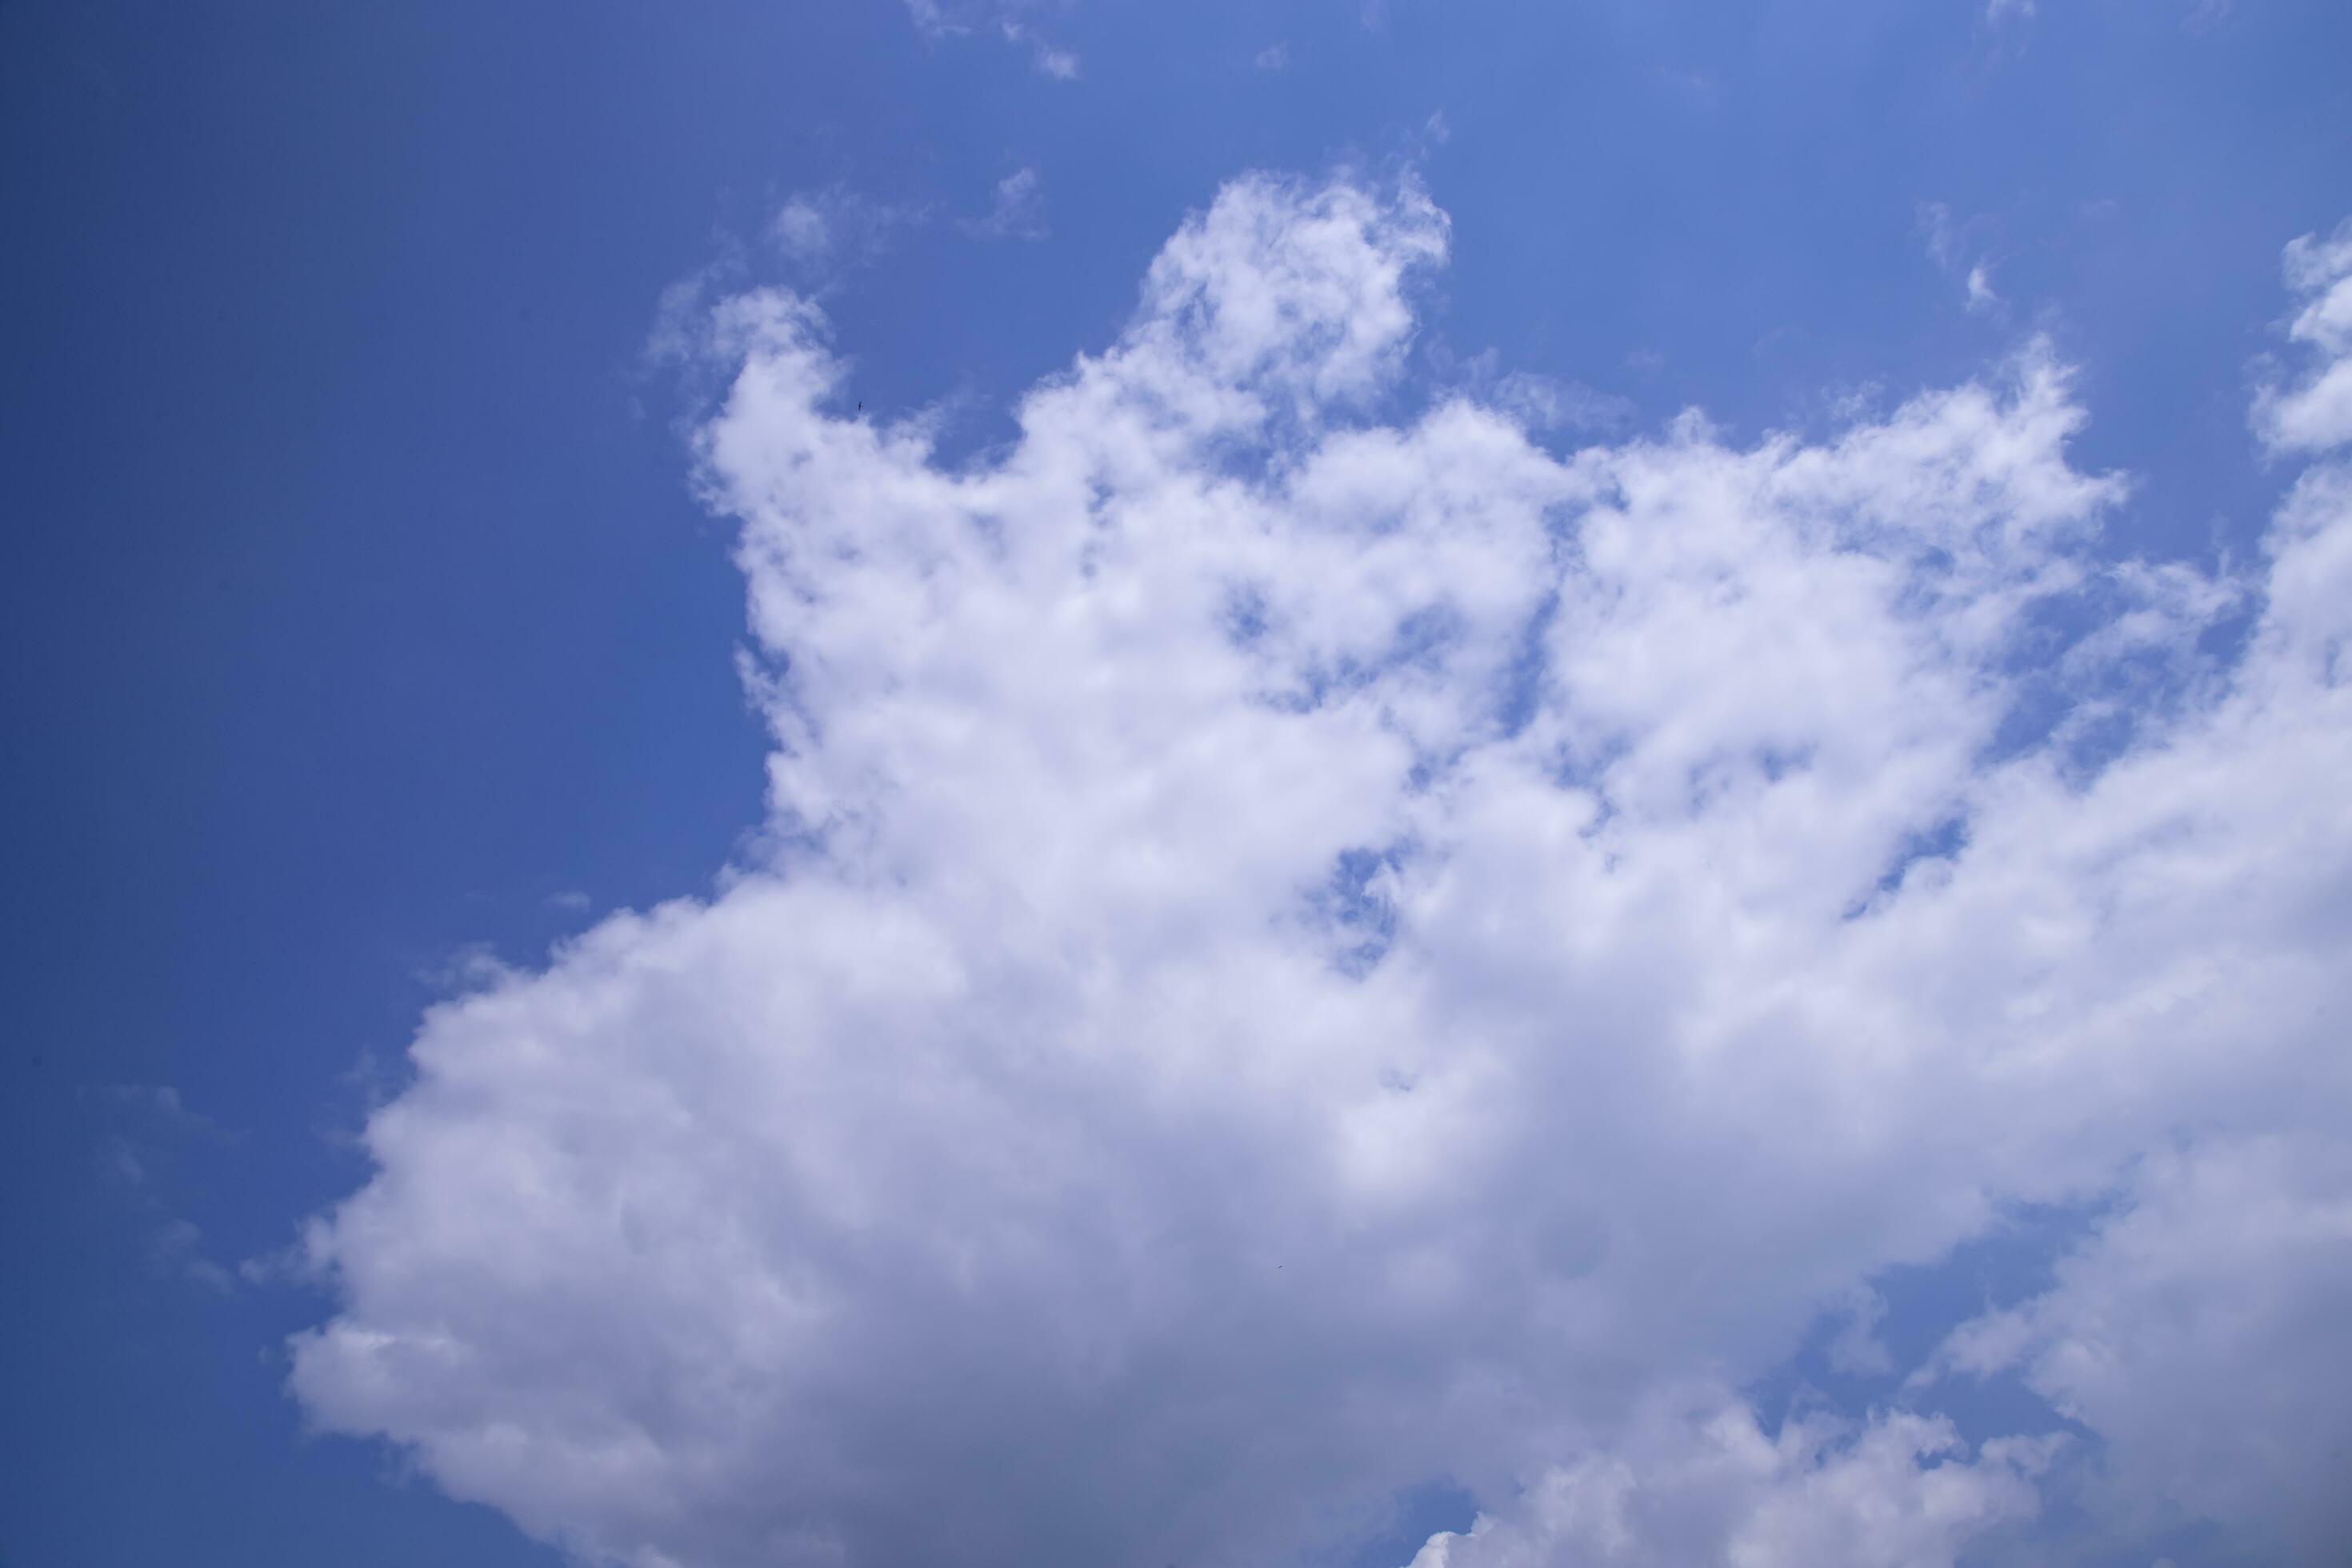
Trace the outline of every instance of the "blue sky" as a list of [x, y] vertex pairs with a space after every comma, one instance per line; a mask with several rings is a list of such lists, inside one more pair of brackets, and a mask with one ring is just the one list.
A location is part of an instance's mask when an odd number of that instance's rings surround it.
[[[2315, 1314], [2345, 1300], [2339, 1179], [2351, 1120], [2326, 1053], [2340, 1039], [2347, 830], [2326, 797], [2334, 674], [2245, 695], [2326, 639], [2330, 447], [2324, 241], [2352, 213], [2352, 18], [2340, 5], [2271, 1], [1374, 6], [0, 5], [0, 472], [6, 476], [9, 881], [2, 1563], [560, 1561], [548, 1542], [679, 1563], [788, 1562], [741, 1476], [842, 1474], [795, 1485], [782, 1519], [835, 1531], [857, 1561], [914, 1561], [938, 1544], [875, 1522], [930, 1487], [988, 1554], [1181, 1542], [1187, 1562], [1264, 1550], [1403, 1567], [1431, 1531], [1494, 1518], [1453, 1568], [1580, 1560], [1571, 1508], [1610, 1464], [1729, 1538], [1876, 1470], [1872, 1410], [1948, 1419], [1986, 1530], [1953, 1550], [2183, 1563], [2315, 1549], [2340, 1524], [2307, 1491], [2323, 1467], [2219, 1477], [2193, 1444], [2115, 1447], [2114, 1431], [2228, 1423], [2231, 1389], [2342, 1388], [2346, 1362], [2299, 1363]], [[583, 1079], [446, 1068], [479, 1097], [446, 1170], [531, 1186], [483, 1150], [627, 1172], [771, 1245], [877, 1325], [828, 1364], [942, 1346], [855, 1415], [659, 1303], [575, 1326], [614, 1365], [653, 1342], [703, 1344], [686, 1369], [832, 1415], [790, 1432], [663, 1423], [582, 1377], [663, 1445], [715, 1456], [709, 1492], [524, 1484], [465, 1447], [502, 1419], [562, 1468], [528, 1342], [574, 1343], [526, 1288], [467, 1262], [430, 1197], [446, 1092], [413, 1072], [413, 1039], [450, 1062], [580, 1035]], [[1407, 788], [1366, 735], [1465, 768], [1483, 731], [1486, 631], [1563, 693], [1513, 743], [1632, 834], [1693, 732], [1874, 783], [1836, 810], [1958, 868], [1950, 894], [1889, 873], [1917, 973], [1857, 935], [1778, 953], [1948, 1080], [1788, 1023], [1822, 996], [1684, 1028], [1661, 996], [1755, 991], [1723, 904], [1809, 931], [1811, 893], [1763, 867], [1790, 820], [1706, 853], [1705, 820], [1612, 851], [1657, 878], [1580, 958], [1629, 980], [1621, 992], [1462, 931], [1565, 921], [1477, 843], [1535, 844], [1488, 773]], [[1103, 493], [1244, 559], [1270, 607], [1261, 674], [1319, 725], [1294, 775], [1282, 737], [1201, 717], [1193, 752], [1086, 752], [1071, 737], [1128, 734], [1016, 637], [1091, 600], [1024, 593], [918, 616], [905, 582], [814, 569], [795, 538], [884, 543], [924, 517], [1047, 537], [1069, 502], [1055, 464], [1092, 464]], [[1378, 1326], [1269, 1294], [1238, 1330], [1190, 1293], [1199, 1280], [1100, 1258], [1163, 1220], [1200, 1268], [1229, 1269], [1343, 1218], [1381, 1239], [1327, 1256], [1333, 1300], [1388, 1268], [1499, 1279], [1509, 1196], [1555, 1170], [1547, 1141], [1610, 1145], [1527, 1219], [1567, 1254], [1616, 1236], [1591, 1310], [1662, 1325], [1627, 1352], [1547, 1361], [1549, 1287]], [[2143, 1408], [2067, 1371], [2076, 1326], [2221, 1206], [2279, 1215], [2273, 1249], [2180, 1267], [2257, 1281], [2286, 1315], [2185, 1414]], [[1008, 1040], [1168, 1008], [1121, 1086], [1170, 1076], [1150, 1113], [1074, 1045], [1066, 1073], [1011, 1053], [963, 1121], [898, 1103], [841, 1064], [949, 1018]], [[1290, 1010], [1376, 994], [1276, 972], [1324, 939], [1318, 862], [1275, 876], [1322, 821], [1394, 880], [1335, 901], [1386, 908], [1397, 993], [1334, 1042]], [[1095, 1344], [1133, 1427], [1035, 1394], [995, 1426], [990, 1326], [1045, 1300], [1083, 1308], [1054, 1344]], [[956, 1321], [923, 1317], [930, 1278], [895, 1248], [944, 1193], [1052, 1241], [1007, 1243]], [[1494, 533], [1414, 523], [1284, 565], [1185, 509], [1203, 476], [1240, 476], [1268, 538], [1370, 515], [1406, 493]], [[1783, 1132], [1839, 1106], [1838, 1122], [1936, 1147], [1900, 1180], [1856, 1152], [1817, 1168], [1714, 1100], [1667, 1103], [1646, 1067], [1675, 1057]], [[1180, 372], [1297, 426], [1221, 427], [1183, 462], [1121, 446], [1118, 410]], [[482, 1359], [373, 1394], [332, 1337], [290, 1390], [289, 1334], [457, 1327]], [[1338, 289], [1293, 301], [1312, 325], [1371, 334], [1363, 367], [1318, 338], [1250, 356], [1189, 320], [1295, 275]], [[1226, 867], [1217, 900], [1083, 868], [1034, 880], [1023, 802], [1057, 803], [1070, 842], [1120, 868], [1138, 844]], [[1937, 664], [1858, 560], [1968, 562], [1983, 528], [2034, 519], [1934, 621]], [[1688, 1454], [1694, 1378], [1790, 1445], [1752, 1497]], [[1699, 1261], [1621, 1238], [1716, 1182], [1786, 1197]], [[1123, 1195], [1101, 1212], [871, 1150], [1069, 1148], [1036, 1181]], [[1083, 650], [1141, 694], [1136, 713], [1187, 714], [1173, 626], [1140, 622]], [[794, 1218], [733, 1193], [774, 1147], [824, 1145], [824, 1125], [865, 1129]], [[548, 1130], [545, 1104], [668, 1101], [739, 1154], [722, 1172], [636, 1122]], [[689, 1064], [800, 1062], [808, 1098], [734, 1129]], [[1745, 517], [1799, 563], [1799, 590], [1729, 524], [1654, 561], [1602, 514]], [[1969, 945], [2069, 899], [2125, 921], [2100, 942], [2036, 955]], [[1676, 616], [1680, 563], [1716, 568], [1767, 616], [1751, 647]], [[1982, 760], [2120, 758], [2106, 792], [2044, 798]], [[1372, 1075], [1455, 1121], [1356, 1115], [1346, 1053], [1395, 1027]], [[2195, 856], [2095, 826], [2212, 788]], [[867, 1194], [887, 1245], [828, 1263], [791, 1240]], [[1995, 1028], [1922, 975], [1979, 973], [2046, 1010]], [[1112, 1460], [1132, 1444], [1253, 1461], [1264, 1488]], [[1509, 1043], [1528, 1019], [1578, 1019], [1624, 1069]], [[959, 1000], [909, 979], [934, 941], [965, 976], [1035, 963]], [[1377, 1384], [1364, 1431], [1265, 1412]], [[1055, 1490], [1090, 1444], [1125, 1533]], [[551, 959], [550, 943], [664, 900], [677, 928], [604, 926], [605, 947]], [[1330, 1118], [1339, 1183], [1265, 1129]], [[1607, 1131], [1568, 1120], [1505, 1129], [1514, 1100], [1614, 1107]], [[518, 1256], [578, 1215], [488, 1206]], [[1531, 1366], [1525, 1415], [1480, 1406], [1480, 1376]], [[1249, 1416], [1227, 1432], [1166, 1393], [1187, 1376]], [[966, 750], [934, 718], [1091, 761]], [[372, 1109], [400, 1101], [416, 1144], [359, 1141]], [[1137, 553], [1140, 584], [1191, 582], [1193, 555]], [[1202, 1042], [1264, 1036], [1262, 1084]], [[1730, 680], [1813, 638], [1854, 653]], [[1916, 561], [1895, 521], [1966, 514]], [[685, 999], [628, 976], [708, 962]], [[381, 1220], [307, 1224], [364, 1189]], [[627, 1276], [692, 1279], [658, 1241]], [[2199, 925], [2248, 935], [2207, 952], [2166, 944]]]

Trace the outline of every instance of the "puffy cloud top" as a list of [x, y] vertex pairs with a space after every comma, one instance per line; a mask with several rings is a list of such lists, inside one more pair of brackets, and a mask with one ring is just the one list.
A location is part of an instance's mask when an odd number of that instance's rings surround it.
[[2288, 389], [2269, 388], [2258, 404], [2258, 422], [2271, 445], [2284, 451], [2319, 450], [2352, 442], [2352, 220], [2348, 220], [2326, 241], [2307, 235], [2288, 245], [2284, 266], [2286, 280], [2302, 303], [2288, 330], [2292, 339], [2316, 353], [2320, 365], [2300, 384]]
[[[2083, 414], [2046, 346], [1827, 438], [1729, 445], [1694, 416], [1656, 437], [1557, 456], [1505, 409], [1459, 398], [1399, 415], [1417, 292], [1446, 254], [1447, 221], [1419, 191], [1244, 178], [1183, 226], [1151, 268], [1126, 331], [1026, 396], [1010, 448], [971, 467], [942, 464], [922, 428], [852, 415], [815, 307], [779, 290], [724, 301], [707, 328], [733, 380], [695, 440], [708, 501], [740, 522], [759, 700], [774, 734], [766, 847], [713, 897], [611, 916], [550, 962], [435, 1008], [415, 1041], [415, 1081], [371, 1121], [372, 1181], [310, 1232], [341, 1309], [295, 1344], [294, 1390], [320, 1426], [399, 1442], [437, 1483], [591, 1559], [652, 1568], [976, 1563], [1251, 1564], [1362, 1534], [1394, 1489], [1451, 1475], [1487, 1510], [1475, 1531], [1430, 1542], [1420, 1568], [1583, 1563], [1937, 1563], [2023, 1529], [2061, 1472], [2123, 1530], [2178, 1514], [2305, 1548], [2332, 1526], [2310, 1454], [2345, 1436], [2347, 1352], [2310, 1326], [2352, 1308], [2344, 1018], [2352, 1015], [2352, 710], [2340, 655], [2352, 617], [2352, 472], [2324, 463], [2297, 482], [2252, 578], [2113, 559], [2099, 535], [2127, 486], [2068, 461]], [[1877, 1271], [1939, 1258], [2012, 1203], [2122, 1195], [2048, 1296], [1965, 1327], [1889, 1410], [1765, 1428], [1735, 1393]], [[2282, 448], [2333, 441], [2323, 390], [2351, 373], [2341, 239], [2290, 250], [2298, 338], [2326, 363], [2257, 414]], [[1932, 1403], [1948, 1380], [2019, 1366], [2092, 1440], [2027, 1432], [1970, 1448]], [[2254, 611], [2243, 653], [2217, 663], [2203, 634], [2242, 604]], [[2231, 1372], [2173, 1381], [2147, 1371], [2220, 1345]]]

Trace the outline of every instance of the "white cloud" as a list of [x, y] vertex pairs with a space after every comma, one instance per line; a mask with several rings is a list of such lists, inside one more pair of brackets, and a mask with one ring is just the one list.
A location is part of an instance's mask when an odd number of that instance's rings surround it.
[[1877, 1414], [1860, 1426], [1794, 1419], [1768, 1437], [1747, 1407], [1717, 1393], [1661, 1400], [1635, 1424], [1622, 1446], [1548, 1472], [1501, 1518], [1483, 1516], [1469, 1532], [1437, 1535], [1415, 1557], [1410, 1568], [1534, 1568], [1601, 1563], [1643, 1568], [1717, 1563], [1741, 1568], [1949, 1568], [1965, 1547], [1991, 1529], [2032, 1519], [2041, 1508], [2035, 1481], [2061, 1444], [2054, 1440], [1996, 1439], [1972, 1457], [1948, 1421], [1899, 1412]]
[[2107, 1436], [2106, 1477], [2116, 1497], [2160, 1527], [2180, 1517], [2227, 1522], [2247, 1537], [2242, 1548], [2259, 1552], [2270, 1529], [2285, 1523], [2295, 1561], [2317, 1561], [2352, 1537], [2352, 1500], [2343, 1490], [2346, 1454], [2352, 1449], [2352, 1354], [2344, 1345], [2343, 1324], [2352, 1321], [2352, 1151], [2336, 1125], [2231, 1139], [2151, 1156], [2133, 1184], [2131, 1205], [2059, 1267], [2055, 1288], [2029, 1303], [1975, 1321], [1954, 1334], [1927, 1372], [1981, 1373], [2023, 1365], [2030, 1384], [2064, 1412]]
[[[806, 299], [764, 290], [720, 301], [702, 328], [733, 379], [695, 443], [703, 496], [737, 521], [771, 755], [769, 847], [709, 897], [606, 918], [533, 973], [505, 972], [425, 1017], [412, 1086], [371, 1118], [372, 1182], [309, 1233], [341, 1307], [295, 1346], [294, 1389], [321, 1427], [392, 1437], [437, 1482], [587, 1556], [635, 1564], [1265, 1562], [1333, 1531], [1352, 1507], [1443, 1473], [1477, 1496], [1489, 1522], [1429, 1551], [1451, 1566], [1569, 1561], [1597, 1540], [1625, 1561], [1937, 1563], [2030, 1517], [2049, 1447], [2031, 1432], [1966, 1453], [1929, 1409], [1765, 1431], [1728, 1393], [1783, 1360], [1818, 1313], [1986, 1228], [2002, 1203], [2085, 1197], [2156, 1150], [2291, 1137], [2321, 1171], [2343, 1146], [2352, 981], [2352, 703], [2338, 657], [2352, 619], [2352, 475], [2323, 465], [2299, 481], [2247, 584], [2102, 553], [2126, 484], [2068, 462], [2084, 415], [2045, 345], [1823, 441], [1730, 446], [1694, 415], [1657, 436], [1556, 456], [1475, 395], [1395, 415], [1420, 288], [1447, 250], [1447, 221], [1421, 194], [1248, 178], [1181, 228], [1150, 268], [1131, 324], [1021, 402], [1017, 439], [977, 467], [938, 463], [921, 428], [845, 417], [845, 373]], [[2026, 1315], [2016, 1346], [2055, 1346], [2147, 1275], [2093, 1264]], [[2114, 1519], [2156, 1483], [2119, 1435], [2144, 1405], [2036, 1370], [2115, 1450]], [[2271, 1322], [2333, 1303], [2333, 1269], [2189, 1251], [2259, 1283]], [[2261, 604], [2244, 655], [2220, 668], [2198, 638], [2244, 592]], [[2123, 1374], [2162, 1337], [2122, 1334]]]
[[2287, 329], [2291, 339], [2316, 353], [2319, 363], [2300, 384], [2288, 388], [2267, 387], [2257, 400], [2256, 426], [2271, 447], [2281, 452], [2316, 451], [2352, 442], [2352, 221], [2347, 221], [2325, 241], [2308, 235], [2294, 241], [2285, 249], [2285, 279], [2301, 306]]
[[1287, 44], [1277, 42], [1260, 50], [1254, 59], [1255, 68], [1267, 71], [1281, 71], [1288, 66], [1290, 58]]
[[966, 230], [985, 238], [1039, 239], [1046, 234], [1042, 181], [1034, 169], [1024, 166], [1000, 180], [994, 189], [989, 212], [982, 217], [965, 224]]

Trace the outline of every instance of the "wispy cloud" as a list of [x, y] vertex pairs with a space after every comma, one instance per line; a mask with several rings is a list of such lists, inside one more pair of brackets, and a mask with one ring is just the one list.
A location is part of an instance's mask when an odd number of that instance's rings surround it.
[[1925, 241], [1927, 256], [1938, 269], [1961, 282], [1965, 306], [1973, 313], [1994, 310], [2003, 303], [1992, 282], [1993, 261], [1969, 239], [1969, 225], [1956, 225], [1947, 205], [1939, 202], [1922, 202], [1917, 208], [1917, 227]]
[[1050, 44], [1024, 23], [1006, 18], [998, 25], [1006, 41], [1030, 48], [1034, 68], [1041, 74], [1058, 80], [1076, 80], [1080, 73], [1080, 62], [1074, 51]]
[[1016, 0], [968, 0], [953, 5], [940, 0], [907, 0], [908, 11], [920, 35], [933, 42], [985, 30], [992, 31], [1007, 42], [1029, 49], [1033, 66], [1040, 74], [1057, 80], [1076, 80], [1080, 75], [1080, 59], [1075, 51], [1046, 39], [1023, 14], [1031, 8]]
[[936, 39], [968, 31], [969, 26], [958, 20], [940, 0], [906, 0], [908, 12], [919, 32], [928, 38]]
[[1624, 428], [1633, 418], [1634, 405], [1624, 396], [1603, 393], [1579, 382], [1504, 368], [1500, 350], [1491, 348], [1460, 360], [1434, 344], [1430, 351], [1432, 368], [1441, 378], [1458, 385], [1468, 395], [1507, 413], [1529, 430], [1613, 431]]
[[216, 1295], [231, 1295], [236, 1288], [237, 1276], [205, 1254], [202, 1229], [185, 1219], [174, 1218], [159, 1223], [149, 1234], [148, 1257], [151, 1268], [160, 1276], [186, 1279]]
[[1041, 178], [1034, 168], [1024, 166], [1003, 177], [995, 186], [988, 213], [963, 225], [968, 231], [984, 238], [1035, 240], [1045, 237], [1045, 200]]
[[[2225, 21], [2232, 8], [2233, 0], [2186, 0], [2180, 14], [2183, 29], [2194, 33], [2205, 31]], [[2038, 0], [1987, 0], [1984, 16], [1989, 23], [1998, 25], [2007, 22], [2029, 22], [2038, 15]]]
[[769, 226], [769, 238], [779, 253], [807, 274], [828, 273], [870, 261], [885, 252], [900, 234], [928, 222], [930, 209], [922, 204], [887, 202], [843, 184], [793, 194], [780, 207]]
[[205, 1254], [202, 1229], [174, 1210], [180, 1205], [174, 1168], [188, 1145], [225, 1145], [236, 1142], [234, 1135], [210, 1118], [189, 1108], [176, 1087], [160, 1084], [121, 1084], [98, 1087], [95, 1096], [109, 1108], [112, 1126], [100, 1140], [96, 1163], [101, 1177], [142, 1228], [145, 1264], [157, 1278], [189, 1281], [215, 1294], [229, 1294], [236, 1287], [235, 1275]]

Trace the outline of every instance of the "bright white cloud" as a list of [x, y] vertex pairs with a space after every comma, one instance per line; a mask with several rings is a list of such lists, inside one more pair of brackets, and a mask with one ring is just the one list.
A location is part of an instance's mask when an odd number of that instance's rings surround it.
[[2273, 448], [2282, 452], [2315, 451], [2352, 442], [2352, 221], [2347, 221], [2325, 241], [2306, 235], [2286, 247], [2285, 278], [2301, 307], [2288, 327], [2290, 337], [2317, 358], [2317, 365], [2295, 386], [2267, 388], [2257, 403], [2256, 420], [2261, 433]]
[[[341, 1310], [295, 1346], [294, 1389], [320, 1426], [401, 1442], [436, 1481], [585, 1555], [646, 1567], [980, 1561], [1250, 1564], [1334, 1534], [1391, 1489], [1451, 1474], [1488, 1510], [1477, 1533], [1432, 1543], [1423, 1567], [1606, 1561], [1936, 1563], [2031, 1517], [2053, 1447], [2031, 1432], [1967, 1451], [1930, 1408], [1764, 1431], [1728, 1390], [1778, 1363], [1824, 1309], [1867, 1317], [1866, 1280], [1981, 1232], [2003, 1203], [2097, 1194], [2152, 1150], [2293, 1137], [2323, 1173], [2342, 1146], [2352, 964], [2352, 710], [2338, 658], [2352, 616], [2352, 476], [2326, 465], [2302, 479], [2247, 582], [2107, 558], [2097, 542], [2128, 487], [2067, 460], [2084, 415], [2045, 346], [1825, 440], [1731, 445], [1692, 415], [1656, 437], [1555, 456], [1510, 408], [1463, 395], [1394, 415], [1418, 290], [1447, 250], [1447, 220], [1420, 193], [1248, 178], [1168, 242], [1120, 338], [1029, 394], [1010, 447], [977, 467], [937, 462], [923, 429], [856, 419], [815, 307], [777, 290], [722, 301], [704, 329], [734, 380], [696, 438], [703, 495], [740, 526], [760, 700], [773, 731], [767, 847], [711, 897], [608, 918], [552, 959], [432, 1011], [414, 1045], [416, 1081], [369, 1123], [374, 1178], [309, 1236]], [[2107, 1231], [2007, 1343], [2113, 1450], [2116, 1519], [2158, 1483], [2117, 1435], [2149, 1406], [2071, 1372], [2062, 1352], [2148, 1278]], [[2260, 1272], [2273, 1319], [2332, 1303], [2336, 1264]], [[2217, 667], [2199, 637], [2249, 594], [2260, 606], [2244, 655]], [[2163, 1305], [2114, 1342], [2125, 1366], [2165, 1345]], [[2313, 1386], [2344, 1386], [2342, 1352], [2307, 1337]], [[2183, 1268], [2261, 1268], [2263, 1255], [2185, 1248]], [[2325, 1223], [2281, 1220], [2294, 1246], [2336, 1246]]]
[[1656, 1568], [1719, 1563], [1740, 1568], [1949, 1568], [1964, 1546], [1996, 1527], [2033, 1519], [2041, 1508], [2036, 1480], [2063, 1443], [2059, 1439], [2000, 1439], [1971, 1456], [1947, 1421], [1898, 1412], [1875, 1415], [1856, 1429], [1820, 1419], [1792, 1419], [1769, 1437], [1746, 1405], [1717, 1394], [1662, 1399], [1636, 1423], [1622, 1446], [1548, 1472], [1516, 1503], [1507, 1522], [1483, 1516], [1468, 1533], [1434, 1536], [1410, 1568], [1539, 1568], [1591, 1563]]

